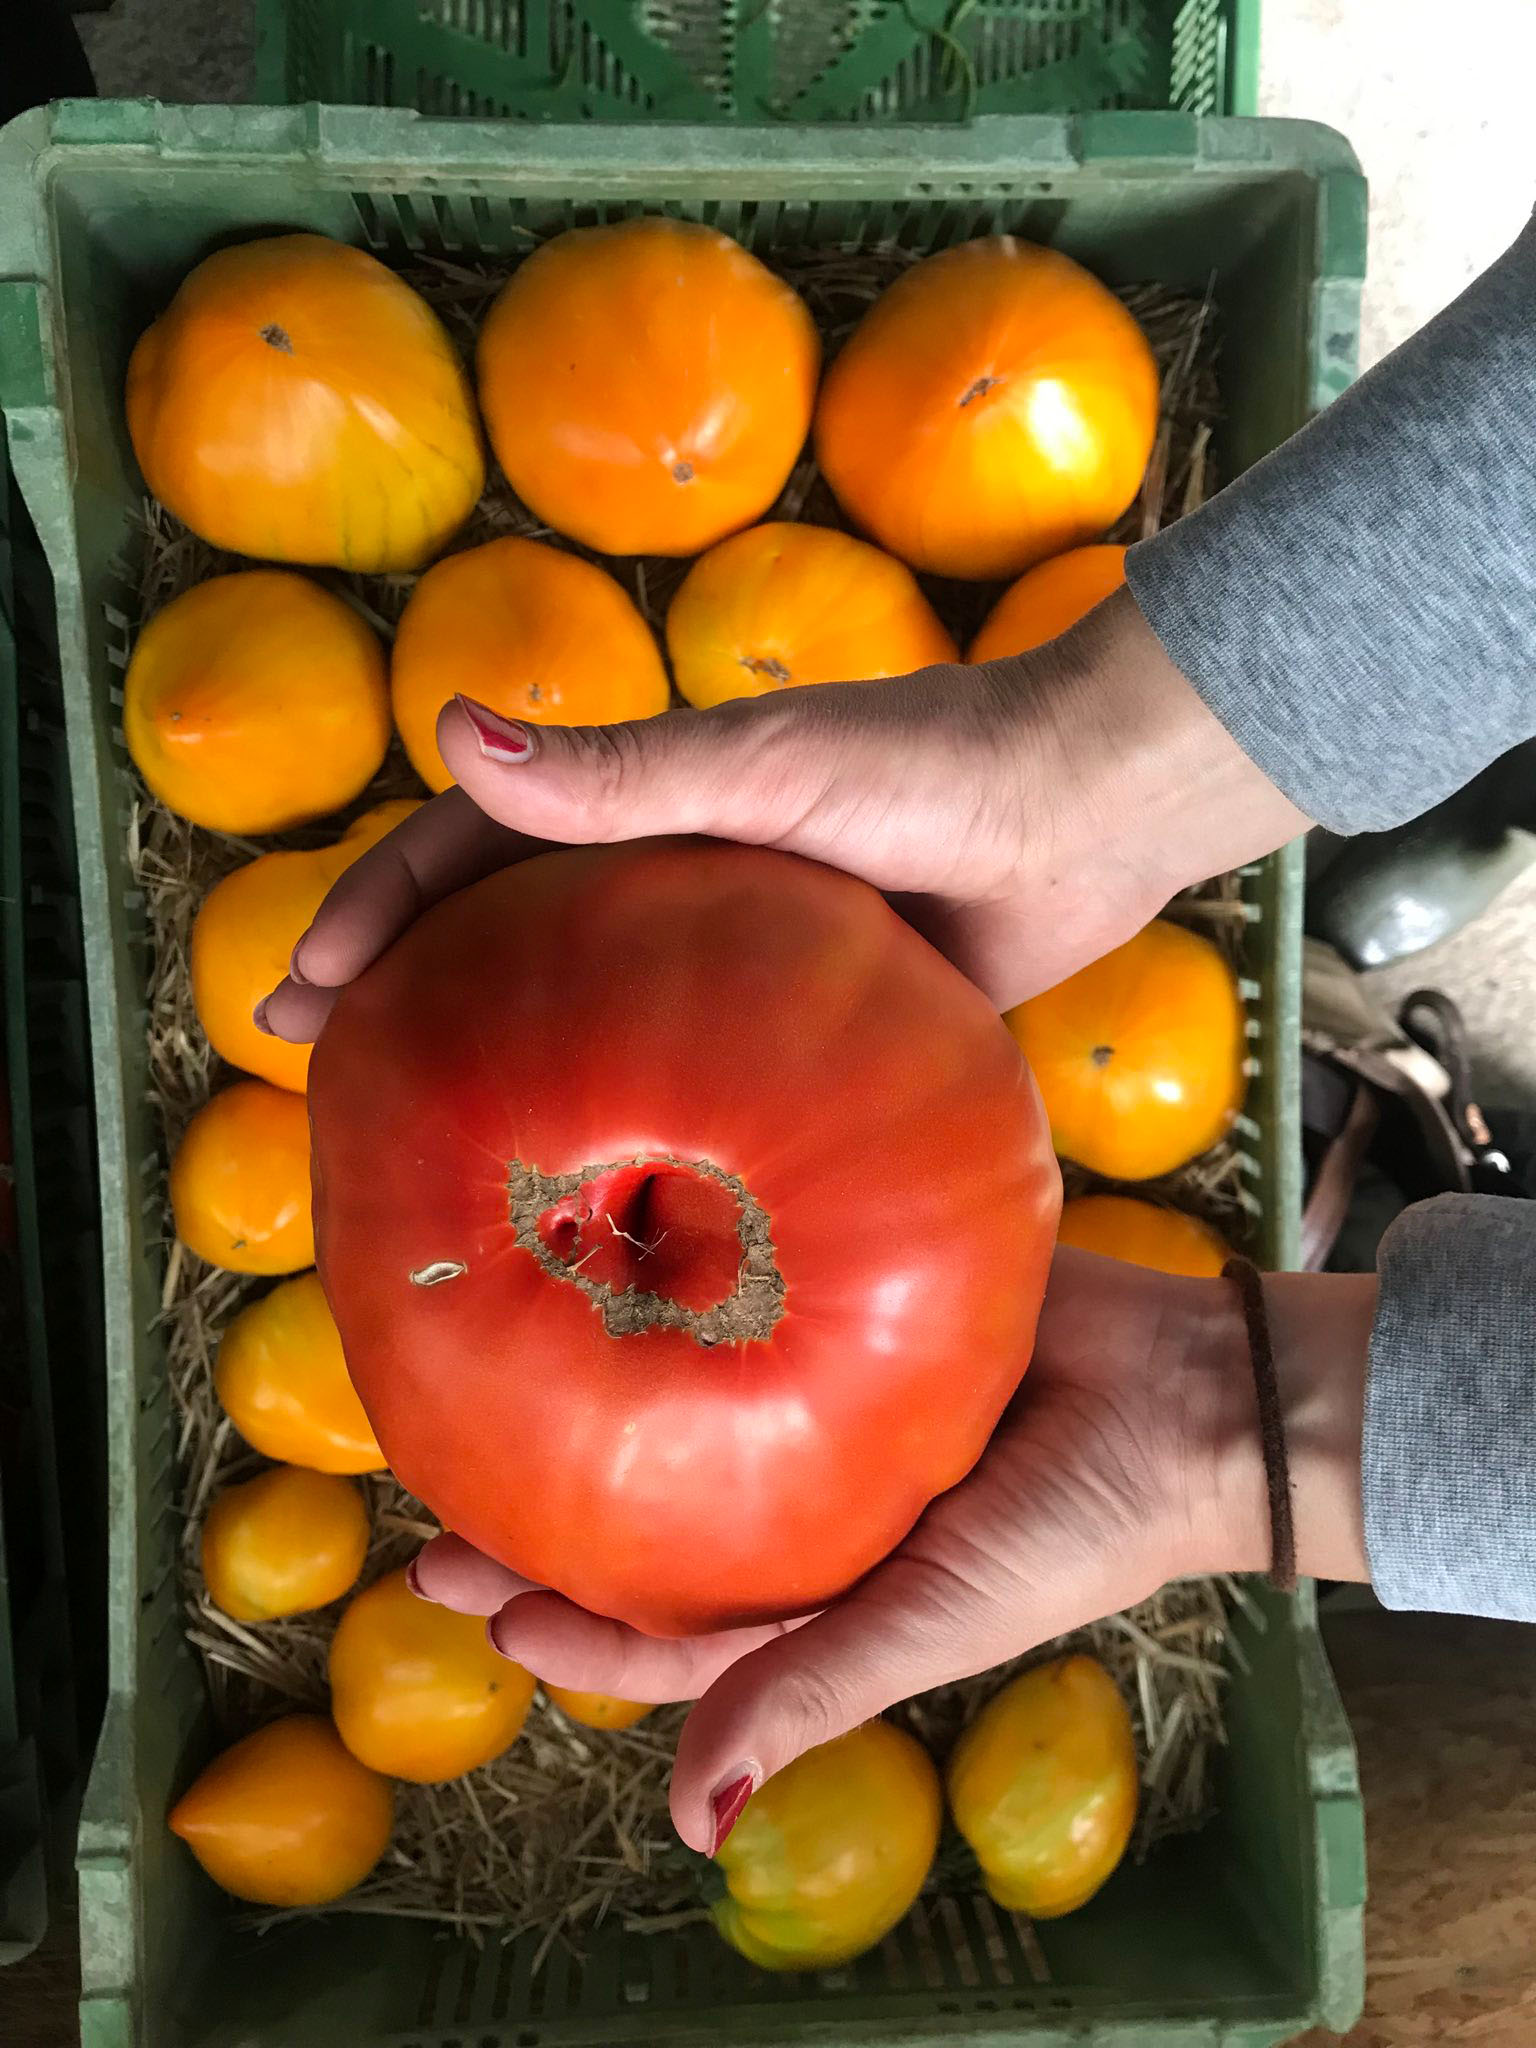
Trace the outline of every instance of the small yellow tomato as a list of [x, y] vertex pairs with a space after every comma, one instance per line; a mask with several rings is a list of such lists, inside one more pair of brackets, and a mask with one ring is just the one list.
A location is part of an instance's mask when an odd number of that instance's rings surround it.
[[305, 1098], [257, 1079], [241, 1079], [218, 1091], [189, 1121], [170, 1165], [169, 1191], [176, 1234], [192, 1252], [224, 1270], [266, 1276], [288, 1275], [315, 1264], [308, 1113]]
[[327, 1473], [352, 1474], [385, 1470], [385, 1461], [347, 1371], [339, 1335], [317, 1274], [312, 1271], [284, 1281], [236, 1315], [223, 1332], [213, 1380], [219, 1400], [242, 1437], [257, 1450], [273, 1459]]
[[929, 1873], [939, 1836], [943, 1804], [938, 1776], [927, 1753], [909, 1733], [878, 1719], [808, 1752], [773, 1776], [753, 1795], [715, 1858], [729, 1889], [711, 1908], [716, 1928], [733, 1947], [760, 1967], [786, 1970], [826, 1968], [850, 1960], [875, 1945], [909, 1909]]
[[548, 1699], [570, 1719], [590, 1728], [616, 1731], [635, 1725], [653, 1711], [653, 1704], [628, 1701], [607, 1694], [572, 1690], [543, 1682], [543, 1689]]
[[393, 1819], [393, 1788], [385, 1778], [367, 1769], [346, 1750], [330, 1721], [320, 1715], [294, 1714], [266, 1725], [216, 1757], [171, 1810], [167, 1824], [190, 1848], [205, 1872], [226, 1891], [243, 1900], [275, 1907], [319, 1906], [338, 1898], [369, 1874], [387, 1846]]
[[1064, 1205], [1057, 1242], [1155, 1271], [1197, 1277], [1219, 1277], [1232, 1252], [1210, 1225], [1189, 1214], [1129, 1196], [1103, 1193], [1077, 1197]]
[[1063, 634], [1125, 582], [1124, 562], [1127, 551], [1123, 546], [1100, 544], [1072, 549], [1037, 564], [1014, 583], [996, 603], [967, 652], [966, 661], [975, 664], [1010, 657], [1032, 650]]
[[1058, 1154], [1112, 1180], [1153, 1179], [1180, 1168], [1226, 1137], [1242, 1107], [1246, 1086], [1246, 1020], [1239, 983], [1224, 954], [1209, 938], [1160, 918], [1098, 960], [1007, 1012], [1004, 1019], [1035, 1075]]
[[348, 1479], [291, 1466], [276, 1466], [251, 1480], [228, 1488], [213, 1501], [204, 1519], [201, 1544], [202, 1571], [211, 1598], [222, 1611], [239, 1622], [262, 1622], [316, 1609], [342, 1597], [356, 1581], [366, 1556], [370, 1532], [367, 1508], [357, 1487]]
[[412, 1594], [403, 1570], [386, 1575], [350, 1603], [334, 1633], [329, 1663], [333, 1718], [347, 1748], [371, 1768], [417, 1783], [440, 1783], [473, 1771], [502, 1754], [520, 1734], [536, 1683], [521, 1667], [500, 1656], [488, 1643], [483, 1618], [455, 1613]]
[[955, 1823], [978, 1858], [988, 1892], [999, 1905], [1042, 1919], [1058, 1917], [1084, 1905], [1116, 1869], [1130, 1838], [1138, 1804], [1138, 1776], [1131, 1718], [1118, 1687], [1095, 1658], [1076, 1654], [1027, 1670], [991, 1699], [962, 1733], [946, 1773], [948, 1797]]

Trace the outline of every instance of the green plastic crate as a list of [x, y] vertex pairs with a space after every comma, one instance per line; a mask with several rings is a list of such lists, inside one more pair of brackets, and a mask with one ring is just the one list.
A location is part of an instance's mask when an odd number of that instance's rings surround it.
[[414, 108], [427, 114], [575, 120], [793, 121], [952, 120], [984, 115], [1166, 107], [1199, 114], [1253, 114], [1257, 97], [1259, 0], [258, 0], [258, 97], [282, 104], [310, 100]]
[[[1148, 278], [1217, 295], [1225, 331], [1226, 469], [1252, 462], [1345, 385], [1354, 366], [1364, 242], [1364, 185], [1346, 144], [1312, 125], [1128, 114], [995, 120], [931, 128], [508, 127], [353, 108], [200, 108], [75, 101], [27, 115], [0, 136], [0, 385], [16, 468], [55, 572], [88, 953], [101, 1154], [112, 1443], [111, 1692], [79, 1841], [85, 2048], [591, 2048], [809, 2042], [913, 2047], [942, 2039], [1055, 2048], [1267, 2048], [1312, 2021], [1350, 2024], [1361, 2001], [1362, 1835], [1353, 1751], [1318, 1638], [1313, 1594], [1259, 1595], [1264, 1628], [1239, 1621], [1218, 1817], [1112, 1882], [1085, 1912], [1038, 1931], [1052, 1981], [1036, 1984], [1010, 1926], [980, 1900], [930, 1922], [932, 1974], [919, 1943], [896, 1974], [879, 1953], [828, 1977], [764, 1977], [699, 1928], [645, 1938], [605, 1930], [581, 1967], [559, 1955], [534, 1978], [531, 1942], [480, 1948], [427, 1927], [337, 1917], [258, 1938], [237, 1933], [230, 1910], [162, 1826], [166, 1807], [210, 1753], [202, 1674], [183, 1640], [176, 1586], [172, 1424], [156, 1322], [163, 1265], [156, 1134], [147, 1103], [142, 917], [124, 855], [132, 787], [118, 729], [141, 491], [121, 417], [123, 375], [132, 341], [208, 247], [248, 231], [308, 227], [399, 257], [417, 249], [495, 256], [566, 225], [661, 208], [711, 220], [771, 258], [775, 247], [889, 238], [923, 249], [996, 228], [1055, 243], [1116, 283]], [[1294, 1263], [1298, 1220], [1299, 863], [1294, 850], [1252, 870], [1246, 971], [1259, 1069], [1242, 1126], [1257, 1242], [1271, 1264]]]
[[[99, 1449], [103, 1397], [100, 1336], [99, 1250], [85, 989], [67, 761], [49, 578], [0, 440], [0, 975], [15, 1180], [16, 1245], [7, 1260], [7, 1318], [0, 1336], [0, 1965], [27, 1956], [46, 1932], [51, 1879], [68, 1870], [83, 1746], [77, 1716], [69, 1584], [99, 1610], [104, 1593], [105, 1475]], [[83, 1500], [67, 1539], [61, 1495], [65, 1476], [80, 1477]], [[81, 1421], [98, 1440], [94, 1459], [81, 1441]]]

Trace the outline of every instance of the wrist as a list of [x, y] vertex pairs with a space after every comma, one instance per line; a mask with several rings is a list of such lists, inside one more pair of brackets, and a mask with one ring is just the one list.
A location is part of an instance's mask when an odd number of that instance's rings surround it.
[[[1069, 856], [1091, 855], [1097, 872], [1135, 876], [1148, 919], [1182, 889], [1270, 852], [1308, 828], [1310, 822], [1247, 756], [1171, 660], [1127, 589], [1120, 589], [1048, 648], [995, 666], [1025, 713], [1019, 722], [1038, 782], [1040, 731], [1054, 732], [1059, 763], [1045, 764], [1052, 777], [1062, 767], [1072, 798]], [[1032, 817], [1048, 792], [1034, 788]]]
[[[1364, 1538], [1361, 1469], [1366, 1378], [1377, 1287], [1374, 1275], [1271, 1274], [1264, 1279], [1296, 1533], [1298, 1568], [1309, 1576], [1363, 1582], [1369, 1577]], [[1192, 1291], [1174, 1373], [1179, 1391], [1183, 1496], [1180, 1569], [1187, 1573], [1268, 1571], [1272, 1544], [1267, 1478], [1252, 1358], [1237, 1289], [1229, 1282], [1209, 1282]]]

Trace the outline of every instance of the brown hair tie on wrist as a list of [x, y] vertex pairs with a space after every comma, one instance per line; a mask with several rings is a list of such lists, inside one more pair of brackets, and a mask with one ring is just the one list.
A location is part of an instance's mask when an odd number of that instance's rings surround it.
[[1284, 1593], [1294, 1590], [1297, 1580], [1296, 1546], [1288, 1460], [1281, 1403], [1261, 1273], [1251, 1260], [1235, 1255], [1222, 1268], [1222, 1278], [1233, 1281], [1240, 1298], [1254, 1374], [1262, 1451], [1264, 1459], [1271, 1527], [1271, 1565], [1268, 1577], [1270, 1584]]

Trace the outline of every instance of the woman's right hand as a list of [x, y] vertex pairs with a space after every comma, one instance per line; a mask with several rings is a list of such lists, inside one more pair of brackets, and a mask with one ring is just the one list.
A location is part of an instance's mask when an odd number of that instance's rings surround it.
[[786, 849], [849, 871], [879, 888], [1003, 1008], [1051, 985], [1137, 931], [1181, 888], [1273, 849], [1308, 823], [1240, 750], [1165, 655], [1127, 591], [1118, 592], [1064, 638], [1024, 657], [983, 665], [938, 667], [890, 682], [818, 686], [607, 727], [510, 726], [463, 700], [444, 708], [437, 741], [458, 786], [423, 806], [343, 874], [294, 952], [292, 972], [260, 1008], [264, 1027], [291, 1041], [315, 1038], [337, 994], [437, 899], [547, 844], [607, 842], [689, 832]]

